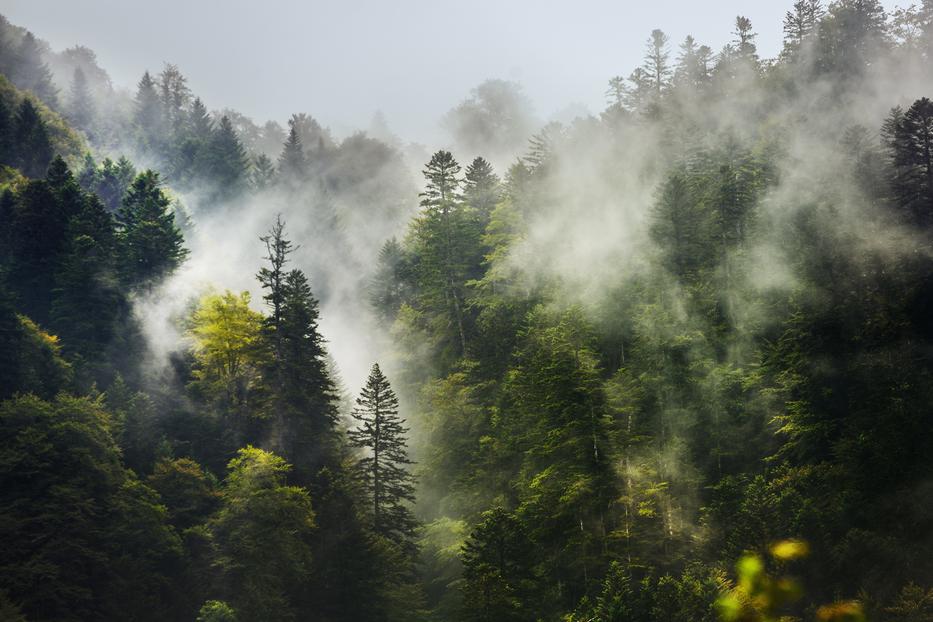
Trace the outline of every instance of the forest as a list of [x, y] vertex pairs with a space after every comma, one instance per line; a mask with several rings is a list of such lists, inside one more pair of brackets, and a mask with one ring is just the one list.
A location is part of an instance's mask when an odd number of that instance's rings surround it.
[[[887, 11], [878, 0], [796, 0], [781, 24], [756, 24], [738, 15], [729, 42], [671, 41], [662, 29], [645, 34], [643, 65], [607, 77], [605, 110], [560, 122], [538, 122], [517, 82], [488, 79], [448, 112], [449, 144], [426, 147], [404, 141], [378, 116], [370, 128], [339, 137], [309, 113], [297, 112], [285, 123], [256, 120], [194, 94], [180, 66], [141, 68], [136, 86], [121, 91], [87, 46], [56, 51], [37, 34], [0, 16], [0, 620], [11, 622], [125, 621], [244, 622], [932, 622], [933, 597], [933, 0]], [[783, 50], [773, 59], [758, 54], [757, 31], [783, 28]]]

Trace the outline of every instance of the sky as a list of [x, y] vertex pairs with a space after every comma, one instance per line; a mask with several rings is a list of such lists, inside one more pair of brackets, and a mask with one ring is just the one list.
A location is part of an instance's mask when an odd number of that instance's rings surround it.
[[432, 144], [443, 138], [440, 121], [445, 112], [468, 96], [470, 89], [489, 77], [520, 82], [541, 119], [548, 119], [571, 106], [582, 105], [592, 112], [603, 110], [607, 80], [615, 75], [626, 75], [640, 63], [650, 30], [661, 27], [676, 45], [688, 34], [717, 51], [730, 39], [736, 14], [748, 16], [756, 27], [761, 56], [773, 56], [781, 49], [781, 19], [793, 0], [654, 0], [639, 3], [622, 0], [475, 0], [455, 2], [448, 0], [223, 0], [0, 0], [0, 11], [15, 24], [27, 27], [58, 50], [78, 44], [92, 48], [117, 87], [132, 88], [144, 70], [158, 71], [165, 61], [177, 64], [210, 109], [234, 108], [260, 122], [270, 119], [283, 123], [292, 112], [307, 112], [340, 135], [368, 126], [376, 110], [382, 110], [392, 130], [405, 140]]

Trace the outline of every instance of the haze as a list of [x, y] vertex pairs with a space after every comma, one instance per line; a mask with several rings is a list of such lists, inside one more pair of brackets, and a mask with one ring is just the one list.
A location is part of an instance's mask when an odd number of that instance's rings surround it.
[[780, 23], [788, 3], [732, 0], [705, 4], [670, 0], [641, 3], [600, 0], [561, 2], [477, 0], [469, 3], [429, 0], [320, 2], [290, 2], [285, 0], [210, 2], [167, 0], [156, 4], [138, 1], [4, 0], [2, 11], [12, 22], [28, 26], [59, 50], [75, 45], [91, 47], [118, 87], [132, 88], [145, 68], [157, 72], [165, 61], [177, 63], [210, 108], [233, 107], [257, 120], [274, 119], [283, 123], [291, 113], [302, 109], [320, 119], [340, 136], [368, 125], [376, 109], [384, 112], [393, 131], [406, 139], [433, 145], [442, 137], [439, 118], [487, 77], [520, 81], [543, 120], [581, 104], [593, 114], [604, 109], [606, 80], [640, 65], [648, 33], [659, 26], [671, 37], [672, 46], [689, 34], [717, 50], [730, 39], [736, 14], [748, 15], [759, 33], [758, 44], [762, 57], [775, 56], [781, 45]]

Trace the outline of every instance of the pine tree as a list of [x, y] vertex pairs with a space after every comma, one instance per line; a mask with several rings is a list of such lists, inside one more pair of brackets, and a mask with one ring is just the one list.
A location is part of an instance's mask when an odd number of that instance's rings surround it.
[[31, 99], [26, 97], [20, 106], [14, 125], [13, 135], [14, 147], [16, 155], [15, 163], [25, 176], [32, 178], [40, 178], [44, 176], [53, 156], [53, 150], [45, 123], [39, 115], [39, 111]]
[[307, 172], [308, 164], [304, 151], [301, 139], [295, 124], [290, 121], [290, 129], [288, 137], [278, 161], [278, 169], [280, 174], [280, 178], [291, 183], [299, 183]]
[[643, 68], [646, 74], [650, 77], [651, 85], [656, 101], [660, 99], [663, 90], [667, 87], [671, 71], [669, 63], [668, 37], [662, 30], [654, 29], [647, 44], [647, 51]]
[[409, 549], [413, 548], [413, 536], [417, 523], [406, 503], [414, 503], [414, 477], [407, 469], [412, 463], [407, 454], [406, 437], [408, 430], [398, 413], [398, 399], [378, 365], [374, 364], [359, 397], [352, 415], [357, 424], [355, 428], [348, 431], [350, 446], [364, 450], [365, 456], [356, 463], [357, 472], [361, 479], [371, 504], [373, 531]]
[[177, 135], [182, 130], [185, 120], [185, 111], [191, 94], [185, 77], [176, 65], [167, 62], [159, 75], [158, 94], [165, 126]]
[[732, 50], [738, 58], [744, 61], [757, 62], [758, 58], [757, 53], [757, 47], [754, 41], [758, 35], [754, 33], [752, 23], [750, 19], [744, 16], [737, 16], [735, 23], [734, 39], [732, 43]]
[[533, 569], [535, 545], [530, 541], [523, 525], [514, 515], [501, 508], [496, 508], [483, 513], [480, 521], [461, 548], [460, 556], [464, 569], [462, 586], [464, 602], [464, 619], [477, 622], [531, 622], [539, 618], [537, 607], [541, 605], [541, 599], [536, 597], [537, 587]]
[[124, 279], [131, 287], [145, 286], [150, 287], [178, 267], [187, 255], [182, 234], [176, 226], [174, 214], [170, 209], [171, 201], [162, 190], [158, 173], [148, 170], [137, 176], [127, 191], [118, 217], [119, 225], [119, 238], [123, 254], [122, 267]]
[[313, 296], [305, 275], [299, 269], [286, 272], [285, 267], [293, 244], [286, 238], [282, 219], [278, 217], [268, 235], [260, 238], [266, 245], [268, 266], [261, 269], [256, 277], [266, 291], [263, 297], [271, 312], [264, 322], [264, 334], [271, 357], [265, 373], [269, 389], [269, 407], [273, 423], [273, 444], [295, 464], [296, 474], [303, 482], [309, 482], [321, 467], [334, 462], [335, 450], [333, 433], [337, 415], [334, 386], [328, 374], [323, 338], [318, 329], [318, 302]]
[[245, 190], [248, 181], [249, 165], [249, 159], [228, 117], [223, 116], [211, 139], [206, 156], [207, 161], [205, 172], [209, 181], [214, 185], [214, 197], [221, 200], [233, 198]]
[[161, 142], [162, 138], [160, 134], [163, 126], [162, 107], [156, 85], [149, 72], [145, 71], [138, 84], [135, 99], [134, 123], [140, 133], [146, 147], [150, 149], [156, 148]]
[[276, 177], [276, 171], [275, 166], [271, 159], [265, 154], [261, 154], [253, 160], [253, 170], [251, 178], [252, 187], [256, 190], [261, 191], [272, 186]]
[[5, 165], [15, 165], [15, 156], [14, 133], [15, 129], [14, 120], [5, 98], [0, 97], [0, 164]]
[[821, 0], [797, 0], [794, 4], [793, 10], [786, 13], [783, 24], [784, 37], [784, 55], [793, 56], [799, 52], [807, 38], [814, 34], [825, 13]]
[[913, 103], [905, 113], [896, 108], [891, 114], [882, 132], [886, 139], [893, 166], [893, 176], [891, 184], [894, 189], [897, 204], [911, 215], [914, 221], [920, 225], [927, 225], [933, 222], [933, 102], [927, 98], [921, 98]]
[[478, 211], [484, 223], [488, 221], [492, 211], [500, 199], [501, 187], [501, 182], [499, 178], [494, 172], [491, 164], [481, 157], [476, 157], [466, 170], [463, 187], [464, 187], [463, 195], [465, 201], [469, 206]]
[[51, 72], [48, 66], [42, 59], [42, 52], [37, 41], [31, 32], [27, 32], [21, 42], [17, 52], [17, 59], [18, 63], [14, 70], [13, 77], [14, 83], [21, 88], [32, 91], [40, 100], [53, 109], [58, 107], [58, 94], [53, 82]]
[[459, 165], [449, 151], [439, 151], [434, 154], [423, 172], [427, 182], [425, 189], [421, 194], [423, 211], [415, 226], [416, 240], [422, 259], [419, 265], [419, 276], [426, 302], [449, 317], [455, 326], [460, 356], [467, 353], [467, 335], [464, 285], [479, 262], [479, 229], [476, 222], [464, 209], [460, 192]]
[[188, 117], [188, 123], [192, 137], [201, 144], [205, 144], [210, 140], [213, 130], [213, 124], [206, 107], [200, 98], [196, 98], [193, 102]]
[[94, 106], [88, 86], [86, 77], [83, 71], [80, 67], [76, 67], [73, 76], [69, 105], [69, 116], [78, 128], [88, 131], [91, 130], [95, 115]]

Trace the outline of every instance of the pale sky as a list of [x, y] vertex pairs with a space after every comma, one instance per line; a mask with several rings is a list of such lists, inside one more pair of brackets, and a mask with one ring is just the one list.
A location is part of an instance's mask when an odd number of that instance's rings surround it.
[[545, 118], [572, 104], [582, 104], [594, 113], [602, 110], [608, 78], [629, 72], [641, 62], [646, 40], [654, 27], [666, 31], [674, 47], [688, 34], [717, 51], [730, 39], [736, 14], [748, 15], [756, 28], [761, 56], [773, 56], [781, 48], [781, 19], [793, 0], [721, 0], [702, 2], [687, 0], [614, 1], [604, 0], [473, 0], [457, 2], [446, 0], [225, 0], [0, 0], [0, 11], [15, 24], [27, 27], [58, 50], [78, 44], [92, 48], [117, 87], [133, 87], [145, 68], [157, 72], [166, 60], [180, 66], [194, 92], [203, 98], [210, 109], [233, 107], [260, 122], [271, 118], [283, 123], [292, 112], [307, 112], [342, 135], [352, 128], [366, 128], [375, 110], [383, 110], [392, 129], [404, 139], [430, 143], [437, 140], [441, 115], [467, 96], [470, 89], [488, 77], [520, 81], [540, 117]]

